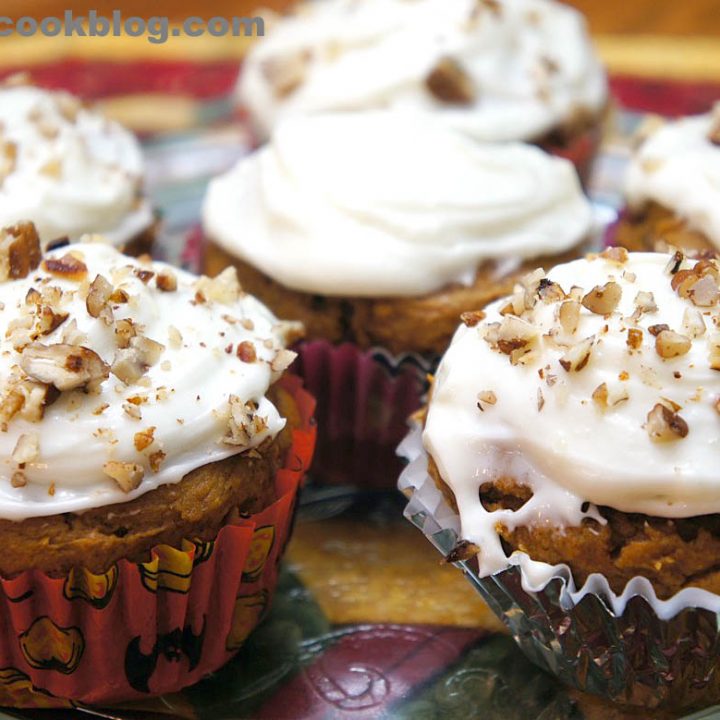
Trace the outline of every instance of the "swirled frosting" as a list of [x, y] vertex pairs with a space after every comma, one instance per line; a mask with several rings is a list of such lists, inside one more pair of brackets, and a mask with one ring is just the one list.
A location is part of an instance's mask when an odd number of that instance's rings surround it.
[[606, 77], [588, 38], [582, 16], [575, 10], [555, 0], [319, 0], [302, 4], [294, 14], [278, 21], [252, 50], [244, 63], [238, 83], [238, 99], [250, 112], [260, 134], [268, 136], [278, 120], [288, 115], [320, 111], [388, 109], [438, 113], [451, 125], [483, 141], [535, 140], [570, 121], [579, 113], [597, 114], [607, 102]]
[[22, 221], [34, 221], [44, 243], [66, 236], [75, 241], [85, 233], [102, 232], [112, 244], [123, 244], [147, 228], [154, 221], [149, 204], [142, 197], [143, 160], [139, 144], [133, 135], [116, 123], [83, 106], [78, 99], [64, 92], [51, 92], [28, 86], [0, 87], [0, 228]]
[[[283, 347], [291, 325], [281, 324], [265, 306], [240, 290], [233, 269], [211, 281], [159, 263], [142, 262], [122, 255], [108, 244], [81, 243], [47, 253], [40, 265], [26, 276], [1, 283], [0, 390], [0, 518], [15, 519], [79, 511], [131, 500], [161, 485], [177, 482], [192, 469], [255, 447], [281, 430], [285, 422], [265, 393], [295, 355]], [[3, 234], [0, 253], [11, 244], [21, 242]]]
[[634, 208], [640, 208], [649, 201], [653, 201], [665, 207], [687, 221], [692, 228], [705, 234], [711, 242], [720, 248], [720, 104], [715, 112], [665, 123], [647, 138], [634, 155], [628, 167], [626, 178], [626, 194], [629, 205]]
[[[423, 437], [424, 445], [457, 498], [463, 537], [479, 545], [481, 570], [485, 575], [505, 568], [508, 562], [494, 528], [539, 525], [560, 527], [579, 524], [586, 515], [598, 518], [596, 506], [663, 517], [681, 518], [720, 512], [717, 466], [720, 381], [720, 334], [718, 330], [718, 262], [696, 262], [661, 254], [629, 254], [617, 248], [597, 257], [557, 266], [544, 278], [541, 271], [528, 277], [513, 297], [489, 305], [484, 320], [472, 315], [458, 331], [437, 372]], [[509, 476], [532, 490], [532, 498], [518, 510], [487, 511], [478, 498], [481, 484]]]
[[432, 292], [454, 282], [471, 282], [479, 265], [486, 261], [529, 258], [563, 252], [583, 241], [591, 229], [591, 208], [581, 191], [575, 171], [570, 162], [552, 157], [534, 147], [520, 144], [483, 145], [429, 118], [408, 124], [402, 116], [389, 112], [320, 115], [289, 120], [278, 127], [271, 142], [210, 183], [203, 214], [206, 234], [233, 255], [242, 258], [282, 284], [302, 291], [342, 296], [409, 296]]

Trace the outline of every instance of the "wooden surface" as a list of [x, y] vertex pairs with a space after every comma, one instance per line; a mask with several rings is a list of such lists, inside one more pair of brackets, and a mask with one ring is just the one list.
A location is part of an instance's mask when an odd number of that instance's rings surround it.
[[[696, 34], [720, 36], [720, 1], [714, 0], [571, 0], [571, 4], [577, 6], [587, 14], [593, 33], [627, 33], [691, 35]], [[278, 8], [289, 5], [288, 0], [216, 0], [210, 3], [205, 0], [153, 0], [151, 4], [144, 0], [49, 0], [3, 0], [1, 13], [13, 17], [25, 15], [40, 17], [56, 14], [69, 7], [77, 13], [87, 12], [91, 7], [108, 14], [115, 8], [121, 9], [125, 15], [166, 15], [177, 19], [192, 15], [207, 17], [215, 15], [227, 17], [251, 13], [259, 5]]]

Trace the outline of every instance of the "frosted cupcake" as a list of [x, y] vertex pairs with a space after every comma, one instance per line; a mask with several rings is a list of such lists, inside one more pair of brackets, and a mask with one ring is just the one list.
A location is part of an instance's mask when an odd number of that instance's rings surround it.
[[[232, 656], [265, 610], [276, 581], [277, 563], [289, 533], [295, 494], [312, 450], [311, 402], [294, 380], [281, 379], [294, 354], [284, 347], [298, 328], [279, 321], [266, 307], [240, 289], [233, 269], [210, 281], [158, 263], [141, 262], [120, 254], [111, 245], [83, 243], [42, 254], [34, 227], [28, 224], [3, 229], [0, 244], [2, 338], [0, 404], [0, 541], [5, 551], [0, 559], [0, 583], [10, 602], [3, 604], [0, 661], [33, 686], [30, 696], [14, 697], [11, 687], [0, 686], [2, 704], [43, 704], [46, 700], [108, 703], [177, 690], [222, 665]], [[177, 655], [156, 651], [175, 642]]]
[[150, 251], [153, 242], [155, 220], [149, 203], [143, 193], [143, 160], [139, 143], [129, 131], [82, 104], [80, 100], [66, 93], [47, 91], [31, 85], [0, 85], [0, 227], [24, 221], [33, 221], [44, 245], [63, 238], [75, 243], [84, 233], [101, 233], [113, 244], [135, 254]]
[[714, 112], [665, 123], [658, 121], [654, 129], [634, 153], [627, 172], [625, 192], [628, 206], [617, 228], [615, 242], [631, 250], [662, 250], [672, 246], [694, 251], [710, 250], [716, 252], [720, 247], [720, 105]]
[[[433, 119], [419, 119], [409, 127], [402, 115], [382, 112], [317, 116], [289, 120], [278, 128], [271, 142], [210, 184], [203, 211], [206, 240], [205, 269], [211, 275], [232, 262], [243, 284], [282, 316], [304, 322], [309, 340], [322, 342], [330, 353], [334, 345], [349, 344], [366, 355], [378, 348], [395, 358], [412, 353], [417, 365], [425, 366], [444, 350], [463, 311], [476, 309], [512, 289], [516, 279], [529, 269], [574, 257], [591, 232], [592, 214], [571, 164], [525, 144], [483, 145]], [[356, 407], [331, 412], [343, 424], [354, 418], [354, 427], [368, 438], [379, 430], [389, 455], [391, 441], [403, 434], [406, 411], [415, 409], [420, 393], [413, 396], [408, 407], [402, 403], [390, 409], [373, 394], [357, 397], [352, 384], [339, 380], [338, 389], [347, 389], [349, 403], [368, 403], [374, 416], [384, 413], [392, 418], [392, 431], [376, 417], [368, 418]], [[304, 369], [315, 391], [320, 391], [319, 416], [333, 403], [322, 401], [333, 385], [316, 367], [317, 359]], [[323, 426], [332, 435], [332, 421]]]
[[707, 704], [718, 697], [715, 612], [720, 609], [717, 468], [714, 456], [720, 388], [720, 338], [714, 322], [720, 296], [720, 267], [716, 261], [689, 261], [680, 254], [630, 253], [615, 247], [600, 255], [529, 275], [513, 295], [487, 307], [483, 318], [460, 326], [437, 371], [420, 443], [416, 435], [402, 449], [412, 461], [400, 483], [412, 496], [408, 516], [427, 513], [426, 531], [442, 547], [442, 528], [460, 541], [445, 549], [451, 560], [464, 562], [482, 591], [532, 659], [575, 685], [622, 702], [650, 706]]
[[321, 111], [391, 109], [435, 114], [453, 127], [480, 141], [529, 141], [569, 156], [580, 166], [587, 166], [597, 146], [601, 121], [609, 100], [605, 74], [590, 42], [582, 16], [571, 7], [549, 0], [417, 0], [411, 3], [404, 0], [323, 0], [299, 4], [294, 13], [271, 26], [266, 37], [251, 49], [238, 81], [237, 96], [261, 138], [268, 137], [279, 120], [287, 116]]

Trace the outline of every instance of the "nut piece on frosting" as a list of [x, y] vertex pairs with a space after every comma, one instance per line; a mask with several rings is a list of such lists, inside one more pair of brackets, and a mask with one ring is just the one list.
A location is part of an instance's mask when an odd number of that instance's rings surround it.
[[[151, 490], [161, 484], [179, 481], [191, 468], [256, 448], [279, 433], [285, 423], [266, 394], [296, 356], [285, 347], [302, 333], [299, 324], [279, 321], [264, 305], [243, 291], [233, 268], [215, 278], [199, 277], [149, 260], [129, 258], [97, 239], [42, 254], [37, 232], [29, 222], [0, 231], [0, 322], [6, 328], [0, 337], [0, 451], [13, 461], [5, 476], [0, 472], [0, 498], [19, 519], [38, 513], [37, 484], [47, 487], [39, 514], [80, 510], [92, 507], [97, 498], [122, 494]], [[58, 466], [73, 481], [57, 483]], [[27, 423], [37, 424], [37, 432], [29, 432]], [[52, 442], [57, 434], [69, 443]]]

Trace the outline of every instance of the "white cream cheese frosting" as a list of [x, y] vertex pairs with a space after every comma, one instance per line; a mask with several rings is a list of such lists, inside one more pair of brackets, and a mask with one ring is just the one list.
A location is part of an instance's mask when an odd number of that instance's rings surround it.
[[0, 87], [0, 228], [22, 221], [34, 221], [44, 244], [67, 235], [73, 242], [86, 233], [102, 232], [111, 243], [120, 245], [128, 241], [151, 225], [153, 217], [149, 204], [142, 196], [143, 160], [139, 143], [130, 132], [96, 112], [84, 107], [78, 99], [64, 92], [53, 92], [23, 85]]
[[[599, 113], [607, 102], [608, 93], [605, 73], [590, 43], [583, 18], [575, 9], [551, 0], [333, 0], [318, 0], [300, 5], [295, 13], [270, 25], [268, 35], [251, 49], [238, 80], [238, 98], [250, 113], [259, 133], [267, 137], [277, 122], [285, 116], [320, 111], [386, 109], [436, 113], [454, 127], [482, 141], [536, 140], [573, 119], [577, 112]], [[428, 90], [428, 76], [448, 62], [463, 75], [459, 102], [448, 102], [447, 93]]]
[[647, 202], [656, 202], [686, 220], [692, 228], [705, 234], [711, 242], [720, 248], [720, 104], [713, 113], [685, 118], [664, 124], [648, 137], [632, 158], [626, 174], [626, 197], [631, 208], [640, 208]]
[[128, 501], [163, 484], [174, 483], [195, 468], [253, 448], [280, 432], [286, 423], [265, 393], [295, 355], [283, 347], [292, 325], [280, 323], [262, 303], [240, 291], [233, 269], [211, 281], [157, 262], [145, 263], [125, 256], [106, 243], [81, 243], [47, 253], [41, 265], [26, 277], [0, 283], [0, 322], [5, 330], [0, 338], [0, 420], [0, 518], [13, 519], [73, 512]]
[[[720, 512], [720, 499], [717, 454], [720, 449], [718, 398], [720, 391], [720, 334], [717, 329], [720, 272], [716, 263], [680, 262], [667, 254], [612, 252], [555, 267], [544, 279], [541, 271], [529, 278], [508, 303], [507, 299], [488, 305], [485, 319], [459, 328], [437, 371], [423, 436], [424, 445], [457, 499], [463, 538], [480, 546], [481, 574], [491, 574], [509, 565], [495, 528], [498, 523], [511, 528], [530, 525], [572, 526], [588, 515], [600, 520], [596, 506], [669, 518], [681, 518]], [[478, 498], [481, 484], [508, 476], [531, 488], [534, 496], [519, 510], [486, 511]]]
[[216, 243], [284, 285], [301, 291], [341, 296], [414, 296], [432, 292], [456, 282], [471, 283], [480, 264], [559, 254], [583, 242], [591, 231], [592, 211], [571, 164], [524, 144], [482, 145], [428, 117], [409, 124], [401, 115], [388, 112], [319, 115], [289, 120], [279, 125], [271, 142], [210, 183], [203, 210], [205, 234]]

